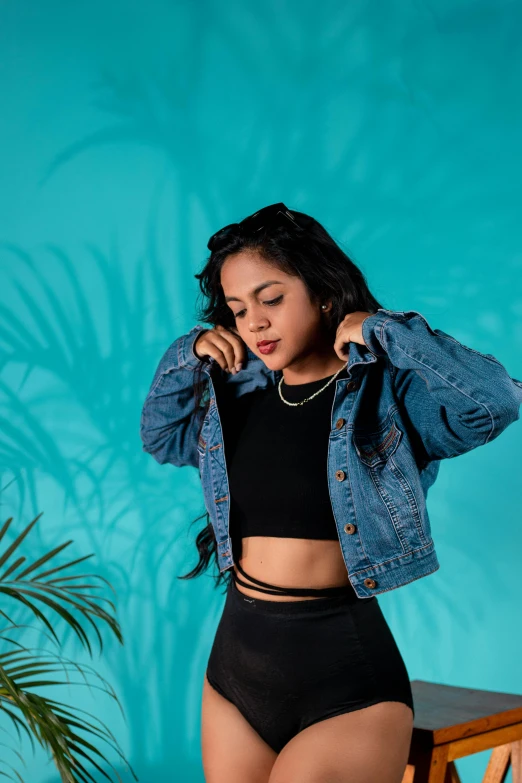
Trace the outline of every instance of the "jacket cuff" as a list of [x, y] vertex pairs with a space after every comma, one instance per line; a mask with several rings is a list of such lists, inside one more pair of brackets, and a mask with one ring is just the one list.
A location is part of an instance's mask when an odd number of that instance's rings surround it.
[[194, 344], [199, 336], [203, 331], [209, 331], [208, 327], [204, 327], [200, 325], [196, 325], [189, 330], [189, 332], [178, 342], [178, 367], [185, 369], [195, 369], [200, 363], [206, 360], [197, 357], [194, 351]]
[[375, 355], [379, 357], [387, 356], [382, 344], [384, 339], [383, 335], [383, 331], [386, 324], [391, 321], [407, 321], [410, 316], [420, 316], [425, 322], [425, 319], [419, 311], [396, 311], [380, 308], [376, 312], [365, 318], [362, 323], [362, 337], [368, 349]]

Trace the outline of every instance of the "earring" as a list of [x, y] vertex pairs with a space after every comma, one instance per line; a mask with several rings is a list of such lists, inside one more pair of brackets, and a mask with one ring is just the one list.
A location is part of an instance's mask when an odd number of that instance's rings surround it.
[[327, 306], [328, 305], [325, 304], [321, 305], [321, 309], [325, 310], [326, 308], [327, 310]]

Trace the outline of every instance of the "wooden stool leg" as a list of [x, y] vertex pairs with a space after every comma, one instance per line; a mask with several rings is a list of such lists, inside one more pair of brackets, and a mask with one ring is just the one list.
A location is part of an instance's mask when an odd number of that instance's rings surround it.
[[[513, 743], [511, 744], [501, 745], [494, 748], [491, 753], [482, 783], [504, 783], [507, 776], [510, 761], [512, 745], [521, 744], [519, 743]], [[512, 781], [515, 781], [514, 776]]]
[[448, 763], [447, 759], [448, 755], [448, 749], [446, 745], [443, 745], [432, 748], [431, 752], [427, 752], [416, 759], [414, 776], [413, 777], [413, 783], [446, 783], [446, 774]]
[[448, 764], [446, 771], [446, 775], [444, 783], [461, 783], [461, 780], [458, 771], [454, 762], [450, 761]]
[[514, 742], [510, 743], [511, 756], [512, 776], [513, 783], [522, 783], [522, 739]]

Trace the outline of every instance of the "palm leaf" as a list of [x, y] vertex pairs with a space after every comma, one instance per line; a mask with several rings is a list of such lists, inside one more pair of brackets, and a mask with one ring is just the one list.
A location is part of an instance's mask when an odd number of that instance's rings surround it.
[[[24, 626], [14, 622], [4, 611], [0, 611], [10, 624], [0, 630], [0, 636], [3, 646], [0, 650], [0, 707], [21, 739], [22, 730], [29, 737], [34, 751], [34, 739], [50, 753], [63, 783], [88, 783], [96, 780], [84, 764], [88, 764], [107, 780], [122, 780], [115, 768], [90, 739], [107, 743], [126, 765], [136, 781], [136, 775], [124, 757], [113, 735], [104, 723], [87, 712], [36, 693], [33, 689], [65, 685], [86, 685], [91, 689], [100, 690], [115, 700], [123, 714], [120, 702], [110, 684], [88, 665], [81, 665], [55, 653], [36, 648], [28, 648], [11, 637]], [[106, 601], [113, 613], [116, 609], [110, 599], [87, 592], [101, 588], [95, 581], [100, 580], [113, 589], [107, 580], [96, 574], [78, 574], [56, 577], [59, 573], [93, 556], [89, 555], [55, 566], [52, 560], [71, 544], [71, 539], [31, 562], [18, 551], [40, 517], [39, 513], [0, 554], [0, 593], [22, 604], [48, 629], [50, 639], [60, 646], [60, 640], [52, 624], [38, 605], [49, 608], [72, 628], [92, 657], [92, 651], [87, 630], [95, 630], [102, 651], [104, 644], [97, 624], [105, 623], [122, 644], [123, 640], [118, 622], [101, 604]], [[2, 760], [6, 768], [0, 775], [23, 783], [23, 779], [11, 765]], [[4, 543], [12, 521], [11, 516], [0, 529], [0, 546]], [[71, 682], [70, 671], [80, 674], [81, 680]], [[99, 761], [109, 765], [111, 773], [104, 771]], [[100, 684], [93, 684], [88, 677], [96, 677]], [[85, 629], [82, 620], [88, 622]]]
[[[31, 599], [38, 601], [51, 609], [66, 621], [92, 656], [92, 648], [87, 634], [82, 625], [71, 612], [68, 607], [75, 608], [90, 625], [97, 636], [100, 646], [100, 652], [103, 651], [103, 640], [95, 621], [103, 621], [108, 625], [120, 643], [124, 643], [118, 621], [99, 604], [107, 602], [114, 613], [114, 604], [108, 599], [98, 595], [91, 596], [86, 590], [98, 589], [98, 585], [90, 584], [74, 584], [70, 587], [58, 584], [56, 579], [48, 579], [51, 575], [93, 556], [89, 555], [38, 573], [28, 580], [23, 579], [50, 561], [73, 542], [69, 540], [22, 568], [26, 561], [26, 557], [19, 557], [0, 574], [0, 591], [23, 604], [44, 623], [58, 642], [58, 638], [52, 626]], [[40, 518], [40, 513], [18, 536], [0, 557], [0, 568], [6, 564]], [[95, 574], [82, 575], [67, 577], [68, 581], [90, 579], [98, 579], [112, 587], [103, 577]], [[0, 530], [0, 545], [13, 521], [10, 517]]]
[[[138, 780], [132, 768], [125, 759], [112, 733], [102, 722], [95, 718], [96, 723], [79, 720], [77, 713], [85, 712], [76, 708], [68, 708], [60, 702], [44, 697], [32, 692], [27, 688], [62, 685], [66, 683], [59, 679], [37, 680], [31, 683], [25, 683], [26, 677], [40, 676], [44, 665], [40, 659], [27, 653], [23, 660], [31, 662], [24, 665], [22, 673], [16, 671], [16, 667], [10, 668], [0, 664], [0, 704], [7, 715], [17, 727], [29, 728], [31, 735], [37, 739], [41, 746], [51, 751], [54, 761], [64, 783], [75, 783], [79, 780], [95, 780], [81, 763], [79, 757], [86, 759], [108, 780], [112, 779], [99, 765], [93, 756], [98, 757], [110, 766], [120, 783], [122, 779], [114, 767], [96, 747], [88, 740], [76, 733], [76, 728], [107, 743], [127, 765], [135, 780]], [[45, 663], [46, 671], [54, 671], [64, 666], [63, 659], [55, 655], [59, 663]], [[102, 690], [116, 700], [121, 709], [117, 696], [100, 675], [94, 673], [105, 685]], [[12, 709], [5, 709], [5, 702], [22, 713], [20, 718]], [[68, 661], [77, 671], [86, 668]]]

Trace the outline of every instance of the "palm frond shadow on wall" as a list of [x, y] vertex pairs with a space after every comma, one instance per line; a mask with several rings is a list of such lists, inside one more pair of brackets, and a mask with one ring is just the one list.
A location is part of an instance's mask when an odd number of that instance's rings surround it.
[[[135, 265], [135, 279], [129, 287], [119, 259], [89, 245], [85, 251], [101, 277], [94, 302], [85, 291], [71, 257], [53, 244], [41, 251], [61, 270], [64, 281], [59, 287], [49, 284], [48, 266], [16, 245], [3, 245], [4, 254], [12, 260], [17, 298], [0, 305], [0, 352], [3, 357], [0, 385], [0, 425], [3, 429], [3, 468], [18, 477], [20, 508], [28, 499], [38, 508], [40, 490], [49, 483], [63, 498], [68, 528], [100, 558], [100, 572], [116, 587], [126, 643], [122, 651], [109, 646], [105, 661], [113, 670], [125, 695], [130, 747], [148, 770], [140, 773], [159, 782], [173, 764], [198, 778], [191, 755], [183, 759], [183, 744], [197, 741], [198, 713], [185, 705], [200, 702], [200, 675], [211, 634], [194, 633], [195, 616], [211, 624], [217, 620], [204, 592], [172, 577], [188, 570], [181, 561], [184, 550], [192, 550], [195, 534], [188, 525], [203, 502], [197, 475], [161, 469], [142, 450], [139, 435], [139, 420], [142, 403], [160, 353], [174, 337], [171, 307], [154, 306], [152, 338], [147, 335], [145, 301], [167, 299], [165, 279], [150, 253]], [[35, 559], [46, 544], [39, 531], [26, 543]], [[107, 310], [104, 340], [98, 335], [103, 301]], [[66, 626], [61, 637], [74, 643], [74, 632]], [[189, 678], [181, 679], [176, 673], [187, 670], [187, 661], [191, 661]], [[151, 750], [161, 763], [150, 769]], [[150, 716], [154, 714], [154, 733], [152, 737]]]

